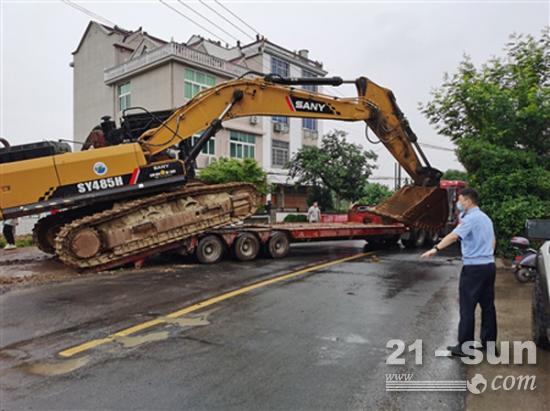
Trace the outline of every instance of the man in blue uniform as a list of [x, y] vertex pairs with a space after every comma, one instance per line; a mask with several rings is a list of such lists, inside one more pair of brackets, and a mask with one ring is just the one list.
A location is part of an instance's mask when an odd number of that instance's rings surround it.
[[497, 331], [496, 314], [494, 303], [494, 293], [495, 273], [494, 252], [496, 244], [492, 220], [478, 208], [479, 196], [477, 191], [471, 188], [465, 188], [458, 197], [457, 207], [461, 214], [460, 222], [457, 227], [430, 250], [421, 255], [424, 259], [432, 256], [460, 239], [463, 263], [460, 279], [459, 288], [460, 318], [458, 334], [458, 345], [446, 348], [455, 356], [466, 356], [462, 349], [465, 342], [470, 348], [474, 342], [475, 319], [475, 309], [478, 303], [482, 309], [481, 322], [481, 342], [484, 349], [489, 342], [496, 344]]

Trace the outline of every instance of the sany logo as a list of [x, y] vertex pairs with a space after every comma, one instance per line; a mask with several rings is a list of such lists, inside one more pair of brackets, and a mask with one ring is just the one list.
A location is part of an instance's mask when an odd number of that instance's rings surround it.
[[311, 112], [331, 114], [335, 113], [332, 107], [328, 104], [324, 102], [320, 101], [316, 101], [312, 99], [305, 99], [299, 98], [292, 96], [286, 96], [286, 100], [287, 104], [292, 111], [305, 112]]
[[96, 175], [101, 176], [106, 174], [108, 170], [108, 169], [105, 163], [101, 162], [96, 162], [93, 167], [93, 170]]

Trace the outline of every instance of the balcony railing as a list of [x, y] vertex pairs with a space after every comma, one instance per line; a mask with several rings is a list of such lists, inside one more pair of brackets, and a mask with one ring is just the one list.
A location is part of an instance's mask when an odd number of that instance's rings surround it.
[[170, 57], [178, 58], [187, 61], [195, 66], [199, 66], [205, 69], [233, 77], [237, 77], [245, 73], [248, 69], [245, 67], [234, 64], [222, 59], [199, 51], [177, 43], [171, 42], [129, 61], [113, 67], [104, 70], [104, 81], [107, 83], [124, 75], [154, 64]]

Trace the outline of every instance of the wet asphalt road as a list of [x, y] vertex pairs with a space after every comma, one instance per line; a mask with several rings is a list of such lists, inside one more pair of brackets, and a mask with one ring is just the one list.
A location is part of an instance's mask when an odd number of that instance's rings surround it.
[[[425, 409], [464, 409], [465, 393], [385, 392], [385, 375], [389, 373], [414, 373], [414, 380], [466, 380], [466, 367], [454, 359], [434, 357], [434, 351], [455, 341], [457, 320], [457, 282], [460, 262], [445, 255], [429, 262], [418, 262], [418, 252], [399, 250], [382, 251], [269, 285], [218, 303], [180, 318], [107, 343], [67, 359], [58, 356], [59, 351], [165, 315], [186, 306], [263, 279], [294, 271], [308, 265], [361, 253], [363, 241], [296, 246], [288, 258], [281, 260], [262, 259], [247, 263], [228, 261], [212, 266], [196, 265], [188, 261], [165, 261], [138, 271], [113, 272], [67, 282], [14, 290], [0, 296], [1, 318], [1, 409]], [[404, 352], [405, 365], [386, 365], [385, 361], [392, 350], [385, 348], [389, 339], [400, 339], [409, 344], [418, 339], [423, 339], [423, 365], [414, 365], [414, 353]]]

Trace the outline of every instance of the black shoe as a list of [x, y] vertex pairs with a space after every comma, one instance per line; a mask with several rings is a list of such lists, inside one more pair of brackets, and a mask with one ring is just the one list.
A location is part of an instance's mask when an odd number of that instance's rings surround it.
[[449, 346], [448, 345], [447, 350], [450, 351], [453, 356], [462, 357], [467, 357], [471, 359], [475, 358], [474, 357], [463, 352], [461, 347], [460, 345], [457, 345], [453, 346]]

